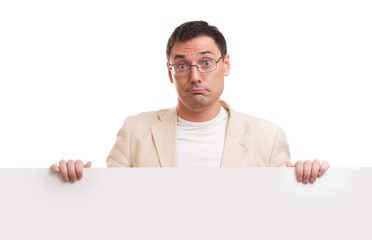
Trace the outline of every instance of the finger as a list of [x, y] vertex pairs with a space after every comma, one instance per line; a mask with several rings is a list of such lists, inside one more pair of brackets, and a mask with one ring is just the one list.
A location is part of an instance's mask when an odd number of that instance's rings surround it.
[[318, 175], [319, 177], [323, 175], [328, 169], [329, 167], [329, 163], [327, 161], [323, 161], [323, 162], [320, 167], [320, 169]]
[[66, 162], [65, 160], [61, 160], [59, 163], [60, 172], [62, 175], [63, 180], [67, 182], [69, 181], [68, 173], [67, 168]]
[[287, 163], [286, 161], [286, 167], [294, 167], [292, 163], [288, 161]]
[[300, 182], [302, 182], [303, 178], [303, 163], [300, 159], [300, 161], [297, 161], [295, 165], [296, 171], [297, 180]]
[[60, 172], [60, 170], [57, 164], [53, 164], [53, 166], [52, 164], [50, 168], [53, 172], [58, 173]]
[[68, 174], [70, 179], [70, 182], [75, 182], [77, 178], [76, 179], [75, 165], [75, 161], [71, 160], [70, 159], [67, 163]]
[[312, 161], [308, 160], [307, 159], [304, 163], [303, 172], [303, 181], [301, 181], [305, 184], [307, 184], [309, 182], [311, 173], [312, 165]]
[[90, 162], [90, 161], [86, 163], [84, 167], [85, 168], [91, 168], [92, 162]]
[[314, 183], [315, 182], [318, 175], [318, 174], [320, 167], [320, 161], [318, 160], [314, 160], [312, 164], [312, 168], [310, 178], [310, 183]]
[[84, 164], [81, 160], [77, 160], [75, 164], [75, 169], [77, 180], [80, 180], [83, 176], [83, 172]]

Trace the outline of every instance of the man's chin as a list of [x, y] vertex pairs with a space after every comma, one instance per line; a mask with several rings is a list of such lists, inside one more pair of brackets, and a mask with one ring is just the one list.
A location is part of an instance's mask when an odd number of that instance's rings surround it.
[[197, 108], [202, 108], [207, 107], [210, 103], [209, 98], [208, 98], [202, 94], [194, 94], [192, 98], [187, 101], [190, 107]]

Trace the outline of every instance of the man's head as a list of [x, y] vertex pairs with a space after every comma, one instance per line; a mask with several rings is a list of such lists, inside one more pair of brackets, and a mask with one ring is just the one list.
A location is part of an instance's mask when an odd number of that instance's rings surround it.
[[229, 56], [227, 53], [225, 40], [223, 36], [216, 27], [212, 26], [205, 22], [201, 21], [194, 21], [185, 23], [177, 27], [169, 39], [167, 49], [168, 70], [170, 81], [175, 84], [178, 96], [178, 112], [181, 117], [182, 112], [195, 113], [213, 112], [212, 116], [218, 114], [220, 107], [220, 97], [223, 91], [224, 85], [224, 77], [229, 75], [230, 67]]
[[170, 54], [171, 50], [176, 42], [180, 42], [183, 43], [194, 38], [201, 36], [208, 36], [213, 38], [219, 49], [223, 58], [227, 53], [227, 48], [225, 39], [222, 33], [218, 29], [217, 27], [209, 25], [206, 21], [191, 21], [182, 24], [176, 28], [170, 37], [167, 44], [166, 53], [168, 61], [169, 61]]

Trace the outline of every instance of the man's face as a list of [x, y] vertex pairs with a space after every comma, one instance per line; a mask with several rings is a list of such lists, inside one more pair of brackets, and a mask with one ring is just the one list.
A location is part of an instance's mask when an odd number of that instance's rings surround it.
[[[217, 64], [217, 68], [215, 71], [206, 73], [200, 73], [196, 66], [192, 66], [190, 74], [183, 76], [173, 76], [168, 65], [168, 70], [170, 81], [175, 84], [178, 96], [178, 104], [180, 104], [192, 111], [198, 112], [202, 111], [215, 104], [219, 104], [220, 97], [223, 91], [224, 85], [224, 76], [229, 76], [230, 68], [229, 55], [225, 55], [224, 60], [221, 59]], [[187, 64], [194, 65], [199, 62], [205, 60], [217, 60], [221, 57], [221, 53], [213, 38], [206, 36], [201, 36], [192, 39], [184, 43], [179, 42], [175, 43], [170, 53], [169, 62], [171, 65], [180, 64]]]

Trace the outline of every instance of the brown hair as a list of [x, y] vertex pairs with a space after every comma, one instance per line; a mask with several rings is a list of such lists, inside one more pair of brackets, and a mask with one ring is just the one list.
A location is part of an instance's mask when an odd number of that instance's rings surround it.
[[166, 53], [167, 58], [169, 61], [170, 53], [172, 48], [176, 42], [181, 42], [183, 43], [194, 38], [201, 36], [208, 36], [213, 38], [219, 49], [221, 53], [222, 61], [227, 52], [227, 48], [225, 39], [222, 33], [219, 31], [217, 27], [209, 25], [206, 21], [191, 21], [182, 24], [176, 28], [170, 37], [167, 44]]

